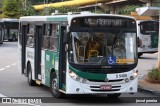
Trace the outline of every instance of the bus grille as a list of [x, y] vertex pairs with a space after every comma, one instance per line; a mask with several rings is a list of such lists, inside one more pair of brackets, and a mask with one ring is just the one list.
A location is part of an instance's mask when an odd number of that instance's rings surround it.
[[[117, 80], [112, 80], [106, 81], [109, 82], [120, 82], [124, 80], [125, 79], [115, 79]], [[95, 80], [87, 79], [91, 82], [106, 82], [105, 80]]]
[[108, 90], [102, 90], [101, 91], [100, 86], [90, 86], [91, 91], [103, 92], [107, 92], [105, 91], [110, 92], [115, 91], [119, 91], [121, 86], [112, 86], [112, 89]]

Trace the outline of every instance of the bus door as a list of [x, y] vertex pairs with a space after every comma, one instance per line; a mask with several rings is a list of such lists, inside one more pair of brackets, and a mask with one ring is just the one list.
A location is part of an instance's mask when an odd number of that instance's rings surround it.
[[27, 25], [22, 25], [22, 33], [19, 34], [22, 34], [18, 36], [22, 36], [21, 39], [21, 48], [22, 46], [21, 51], [21, 64], [22, 68], [21, 71], [22, 69], [22, 74], [26, 74], [26, 69], [25, 71], [26, 66], [25, 68], [26, 64], [26, 43], [27, 29]]
[[35, 34], [35, 44], [34, 48], [35, 52], [34, 50], [35, 55], [34, 53], [35, 57], [34, 62], [35, 78], [36, 79], [41, 79], [40, 74], [41, 76], [41, 40], [43, 32], [42, 30], [44, 30], [41, 28], [44, 28], [40, 25], [36, 25]]
[[60, 52], [59, 57], [59, 89], [64, 89], [62, 88], [64, 83], [64, 85], [66, 85], [65, 81], [66, 83], [66, 50], [65, 52], [66, 40], [67, 36], [66, 31], [66, 26], [60, 26], [60, 50], [59, 54]]
[[146, 49], [150, 47], [151, 43], [151, 35], [147, 34], [149, 35], [142, 35], [142, 45], [143, 49]]

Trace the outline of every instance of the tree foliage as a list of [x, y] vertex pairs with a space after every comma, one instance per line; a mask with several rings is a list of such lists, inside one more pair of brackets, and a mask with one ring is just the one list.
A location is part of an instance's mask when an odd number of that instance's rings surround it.
[[54, 11], [58, 10], [58, 13], [63, 13], [74, 12], [78, 12], [81, 10], [77, 7], [79, 6], [72, 6], [70, 7], [64, 6], [62, 7], [50, 7], [46, 8], [42, 11], [41, 15], [51, 15], [49, 14], [56, 12]]
[[23, 10], [23, 15], [26, 16], [36, 15], [36, 12], [31, 3], [32, 2], [27, 1], [26, 6]]
[[27, 0], [33, 4], [33, 5], [47, 3], [45, 4], [49, 3], [52, 3], [64, 1], [70, 1], [68, 0]]
[[152, 0], [152, 6], [160, 7], [160, 0]]
[[3, 0], [2, 3], [2, 8], [1, 9], [2, 13], [2, 17], [17, 18], [19, 18], [22, 14], [23, 5], [22, 4], [22, 0]]
[[36, 12], [35, 11], [33, 7], [32, 8], [32, 4], [28, 1], [27, 0], [26, 6], [25, 8], [25, 4], [24, 0], [2, 0], [1, 13], [2, 11], [2, 13], [0, 17], [3, 18], [18, 18], [22, 16], [36, 15], [35, 14]]
[[121, 11], [120, 9], [119, 14], [126, 15], [130, 15], [130, 13], [135, 11], [136, 7], [137, 8], [141, 6], [132, 5], [129, 5], [125, 6]]

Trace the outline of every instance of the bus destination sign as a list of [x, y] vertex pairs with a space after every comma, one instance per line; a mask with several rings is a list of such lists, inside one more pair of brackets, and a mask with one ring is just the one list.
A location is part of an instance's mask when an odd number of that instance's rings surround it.
[[122, 19], [105, 19], [101, 18], [97, 19], [91, 18], [85, 18], [84, 23], [85, 24], [91, 26], [123, 26], [123, 24], [124, 24]]
[[71, 26], [78, 27], [133, 27], [134, 25], [134, 28], [136, 24], [135, 20], [131, 19], [122, 18], [116, 17], [117, 18], [113, 17], [115, 18], [111, 17], [76, 17], [78, 18], [74, 18], [71, 22]]

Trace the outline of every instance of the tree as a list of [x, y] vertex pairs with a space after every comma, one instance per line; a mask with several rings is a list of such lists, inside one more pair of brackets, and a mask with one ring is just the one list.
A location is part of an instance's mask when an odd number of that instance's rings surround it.
[[26, 16], [36, 15], [36, 12], [31, 3], [32, 2], [27, 1], [26, 6], [27, 7], [23, 8], [23, 15]]
[[63, 13], [74, 12], [78, 12], [81, 10], [77, 7], [79, 6], [72, 6], [70, 7], [64, 6], [60, 7], [49, 7], [44, 9], [40, 14], [43, 15], [52, 15], [50, 14], [56, 11], [54, 10], [58, 10], [59, 13]]
[[27, 0], [26, 6], [25, 8], [24, 0], [3, 0], [2, 3], [1, 9], [2, 13], [1, 18], [18, 18], [22, 16], [26, 16], [35, 15], [36, 13], [33, 7], [32, 8], [32, 4], [28, 1]]
[[133, 12], [134, 12], [136, 8], [140, 7], [141, 6], [131, 5], [126, 5], [123, 9], [119, 11], [119, 14], [126, 15], [130, 15], [132, 11]]
[[160, 7], [160, 0], [152, 0], [152, 6]]
[[22, 2], [22, 0], [3, 0], [2, 2], [2, 6], [1, 10], [2, 12], [2, 16], [1, 17], [15, 18], [19, 18], [22, 14], [23, 7]]
[[46, 3], [46, 4], [49, 3], [53, 3], [58, 2], [67, 1], [69, 0], [27, 0], [30, 2], [34, 5]]

